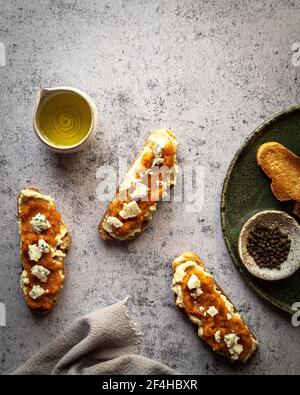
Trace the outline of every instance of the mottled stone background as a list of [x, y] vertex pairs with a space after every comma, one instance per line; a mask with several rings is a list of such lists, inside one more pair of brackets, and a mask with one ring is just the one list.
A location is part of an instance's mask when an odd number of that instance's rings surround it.
[[[130, 294], [129, 306], [144, 334], [143, 354], [167, 364], [182, 373], [259, 373], [272, 374], [300, 372], [299, 328], [292, 327], [288, 317], [259, 298], [248, 287], [230, 260], [222, 236], [219, 210], [222, 185], [226, 171], [235, 152], [253, 129], [264, 120], [285, 107], [299, 103], [299, 68], [292, 66], [292, 44], [300, 39], [300, 2], [284, 0], [262, 1], [87, 1], [0, 0], [0, 41], [6, 45], [6, 67], [0, 67], [1, 173], [1, 249], [0, 302], [5, 303], [7, 311], [7, 327], [0, 327], [0, 369], [2, 373], [10, 373], [73, 320], [82, 314], [117, 301]], [[205, 167], [205, 204], [202, 211], [193, 215], [186, 213], [184, 203], [163, 203], [147, 231], [136, 240], [119, 246], [106, 244], [98, 238], [97, 224], [107, 205], [96, 198], [96, 171], [103, 163], [117, 167], [119, 155], [132, 160], [150, 130], [163, 126], [172, 128], [178, 136], [180, 164], [197, 164]], [[36, 185], [43, 191], [54, 195], [72, 234], [73, 245], [67, 260], [68, 275], [58, 306], [50, 315], [43, 318], [35, 318], [24, 305], [18, 283], [21, 270], [19, 257], [16, 215], [16, 197], [19, 190], [26, 185]], [[215, 355], [198, 339], [194, 327], [174, 307], [170, 286], [171, 278], [170, 262], [172, 258], [184, 250], [194, 250], [199, 253], [250, 324], [260, 343], [260, 351], [246, 367], [237, 367]], [[101, 116], [96, 139], [86, 152], [67, 157], [61, 157], [52, 153], [39, 142], [32, 130], [32, 114], [36, 90], [50, 86], [68, 85], [84, 89], [94, 100]]]

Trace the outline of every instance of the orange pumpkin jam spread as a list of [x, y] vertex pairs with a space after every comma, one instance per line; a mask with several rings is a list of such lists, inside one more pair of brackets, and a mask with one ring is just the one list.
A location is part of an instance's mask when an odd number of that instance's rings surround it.
[[[198, 256], [192, 253], [185, 253], [173, 262], [173, 269], [175, 273], [177, 268], [186, 262], [192, 261], [196, 264], [185, 268], [185, 275], [178, 285], [173, 282], [173, 290], [177, 296], [176, 303], [182, 307], [194, 323], [198, 323], [200, 329], [198, 333], [200, 337], [208, 343], [215, 351], [232, 359], [238, 359], [245, 362], [255, 349], [257, 344], [252, 334], [232, 304], [220, 289], [212, 276], [206, 269]], [[225, 341], [227, 335], [234, 336], [234, 334], [238, 336], [239, 353], [234, 356], [233, 350], [230, 354], [230, 344]], [[189, 288], [188, 283], [193, 274], [200, 280], [201, 295], [195, 295], [194, 290]], [[176, 286], [180, 286], [181, 290], [181, 297], [178, 299], [178, 291], [176, 291]], [[208, 312], [213, 311], [212, 317]], [[210, 309], [212, 305], [214, 309]]]
[[[27, 272], [27, 276], [29, 283], [26, 288], [25, 300], [28, 306], [32, 309], [42, 311], [46, 311], [51, 309], [62, 286], [64, 269], [63, 265], [63, 261], [61, 257], [52, 257], [51, 252], [43, 253], [37, 262], [29, 259], [28, 249], [30, 245], [38, 244], [39, 239], [44, 239], [49, 246], [55, 248], [57, 243], [56, 236], [60, 233], [62, 222], [61, 217], [54, 205], [50, 205], [49, 202], [41, 198], [31, 197], [23, 197], [19, 209], [20, 232], [21, 242], [21, 256], [23, 265], [23, 269]], [[40, 233], [34, 232], [30, 223], [33, 217], [39, 213], [44, 214], [51, 226], [49, 229], [44, 230]], [[31, 270], [34, 265], [40, 265], [51, 271], [47, 278], [47, 282], [41, 282], [36, 276], [32, 275]], [[33, 299], [29, 294], [35, 284], [47, 291], [40, 298]]]
[[[151, 219], [151, 211], [156, 210], [156, 202], [162, 199], [166, 189], [172, 184], [169, 179], [175, 179], [174, 171], [176, 164], [176, 152], [175, 137], [171, 131], [164, 131], [164, 144], [161, 150], [161, 163], [153, 166], [155, 155], [153, 148], [154, 143], [150, 140], [146, 142], [145, 146], [140, 154], [132, 164], [131, 179], [133, 179], [131, 186], [124, 191], [120, 192], [118, 191], [108, 207], [104, 217], [100, 224], [102, 227], [107, 217], [113, 217], [122, 222], [122, 226], [113, 228], [113, 236], [122, 239], [131, 234], [136, 230], [142, 229], [145, 224]], [[136, 188], [136, 181], [140, 184], [142, 184], [148, 188], [146, 195], [136, 200], [140, 212], [134, 217], [124, 219], [120, 214], [123, 208], [124, 203], [128, 203], [134, 200], [129, 196]]]

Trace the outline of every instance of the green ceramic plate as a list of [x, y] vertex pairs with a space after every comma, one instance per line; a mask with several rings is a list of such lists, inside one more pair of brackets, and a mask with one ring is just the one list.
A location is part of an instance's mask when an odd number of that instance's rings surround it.
[[221, 203], [221, 216], [223, 233], [230, 255], [240, 271], [253, 289], [257, 291], [260, 295], [278, 307], [293, 314], [292, 305], [300, 300], [300, 271], [289, 278], [283, 280], [272, 282], [261, 280], [253, 276], [245, 269], [240, 260], [237, 251], [237, 242], [239, 233], [244, 223], [257, 212], [267, 209], [277, 209], [292, 213], [292, 202], [281, 203], [273, 195], [270, 188], [270, 180], [256, 164], [256, 152], [261, 144], [271, 141], [276, 141], [284, 145], [295, 153], [300, 155], [300, 105], [286, 110], [267, 121], [257, 128], [244, 143], [234, 158], [227, 173], [223, 189]]

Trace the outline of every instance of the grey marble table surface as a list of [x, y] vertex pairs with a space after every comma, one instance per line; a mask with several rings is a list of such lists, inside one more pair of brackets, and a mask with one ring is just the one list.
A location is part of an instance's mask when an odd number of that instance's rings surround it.
[[[6, 326], [0, 326], [0, 373], [10, 373], [76, 318], [83, 314], [118, 301], [129, 295], [129, 307], [143, 335], [143, 354], [186, 374], [292, 374], [300, 372], [299, 328], [292, 326], [290, 318], [261, 299], [249, 288], [230, 260], [223, 238], [220, 223], [220, 196], [224, 178], [232, 157], [247, 136], [264, 120], [285, 108], [300, 103], [299, 83], [300, 67], [293, 59], [292, 45], [300, 41], [300, 1], [278, 0], [253, 1], [133, 0], [126, 1], [22, 0], [0, 1], [0, 163], [1, 169], [0, 246], [1, 250], [0, 301], [6, 307]], [[110, 246], [101, 241], [97, 232], [99, 219], [107, 204], [97, 199], [97, 170], [105, 164], [117, 168], [119, 158], [133, 159], [149, 132], [158, 127], [170, 127], [178, 136], [180, 166], [195, 165], [204, 168], [204, 203], [201, 211], [190, 213], [183, 202], [162, 202], [148, 229], [133, 242]], [[24, 304], [19, 286], [20, 265], [16, 216], [16, 198], [18, 191], [26, 185], [36, 185], [44, 192], [54, 196], [72, 235], [72, 248], [66, 261], [68, 275], [56, 309], [44, 318], [35, 318]], [[247, 366], [236, 366], [217, 356], [200, 341], [192, 324], [175, 310], [171, 289], [171, 259], [186, 249], [198, 252], [237, 306], [259, 340], [260, 350]], [[35, 136], [32, 126], [32, 115], [36, 91], [41, 87], [53, 87], [63, 85], [77, 87], [89, 94], [96, 104], [100, 117], [96, 138], [86, 151], [66, 157], [50, 152]]]

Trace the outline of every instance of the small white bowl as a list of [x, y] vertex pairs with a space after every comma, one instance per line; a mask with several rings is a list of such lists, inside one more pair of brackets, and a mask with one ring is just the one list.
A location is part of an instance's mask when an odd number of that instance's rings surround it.
[[[93, 139], [95, 135], [98, 121], [98, 114], [95, 106], [91, 98], [81, 90], [74, 88], [61, 86], [63, 87], [45, 88], [41, 89], [37, 92], [35, 105], [33, 117], [33, 123], [34, 129], [37, 135], [41, 141], [54, 151], [60, 153], [72, 153], [80, 151], [86, 147]], [[38, 124], [37, 119], [38, 112], [41, 105], [51, 98], [62, 93], [71, 93], [77, 96], [81, 99], [86, 102], [89, 108], [91, 115], [91, 122], [90, 127], [87, 133], [83, 139], [74, 145], [66, 146], [57, 145], [46, 138], [45, 137], [39, 128]]]
[[[270, 210], [266, 210], [261, 212], [260, 212], [249, 219], [244, 225], [239, 235], [238, 242], [238, 252], [241, 260], [247, 270], [253, 275], [264, 280], [272, 281], [284, 279], [294, 274], [300, 267], [300, 225], [294, 218], [282, 211]], [[277, 226], [283, 234], [287, 234], [291, 242], [290, 251], [286, 261], [281, 264], [279, 269], [260, 268], [247, 250], [247, 242], [250, 232], [256, 225]]]

